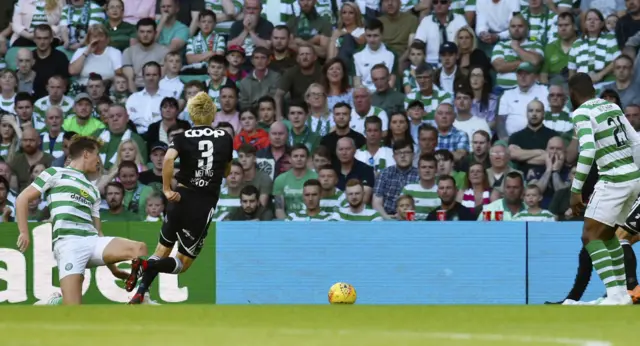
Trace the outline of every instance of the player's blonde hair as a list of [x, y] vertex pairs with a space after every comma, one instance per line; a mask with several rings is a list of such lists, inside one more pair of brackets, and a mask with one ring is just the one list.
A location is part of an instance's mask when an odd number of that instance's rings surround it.
[[214, 121], [217, 109], [213, 101], [209, 95], [205, 92], [200, 92], [197, 94], [187, 102], [187, 110], [190, 115], [191, 119], [196, 126], [210, 126]]

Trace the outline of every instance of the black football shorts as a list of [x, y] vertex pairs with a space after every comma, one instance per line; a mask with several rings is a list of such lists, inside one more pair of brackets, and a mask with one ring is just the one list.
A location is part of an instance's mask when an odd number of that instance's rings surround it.
[[197, 191], [184, 187], [180, 186], [176, 191], [181, 195], [180, 201], [176, 203], [172, 202], [168, 203], [165, 221], [160, 234], [159, 243], [166, 247], [172, 248], [177, 241], [179, 245], [178, 252], [190, 258], [196, 258], [200, 252], [204, 245], [204, 241], [208, 233], [208, 229], [216, 207], [219, 198], [219, 194], [212, 194], [211, 192]]

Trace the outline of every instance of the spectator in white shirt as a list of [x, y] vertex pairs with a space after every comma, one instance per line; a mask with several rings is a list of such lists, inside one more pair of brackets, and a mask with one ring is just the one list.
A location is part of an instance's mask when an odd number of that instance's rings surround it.
[[184, 89], [184, 85], [179, 77], [180, 71], [182, 67], [182, 62], [180, 54], [175, 52], [171, 52], [166, 55], [164, 62], [164, 73], [165, 73], [164, 77], [160, 80], [159, 85], [160, 89], [171, 93], [173, 98], [180, 99], [182, 95]]
[[[356, 86], [364, 86], [374, 93], [376, 89], [371, 77], [371, 68], [377, 64], [383, 63], [390, 71], [395, 71], [394, 64], [396, 59], [394, 53], [388, 50], [382, 42], [383, 26], [382, 22], [375, 18], [368, 21], [365, 28], [365, 34], [367, 43], [364, 49], [354, 55], [354, 63], [356, 75], [353, 84]], [[389, 85], [395, 89], [396, 76], [391, 74], [389, 80]]]
[[522, 62], [516, 71], [518, 87], [505, 91], [500, 100], [498, 108], [498, 112], [497, 133], [500, 139], [504, 139], [516, 132], [526, 128], [527, 124], [527, 105], [532, 101], [537, 99], [544, 105], [544, 109], [549, 109], [548, 100], [548, 88], [542, 85], [536, 84], [537, 74], [537, 69], [531, 64], [527, 62]]
[[390, 147], [382, 146], [382, 120], [378, 117], [368, 117], [365, 121], [365, 128], [366, 142], [365, 146], [357, 150], [355, 156], [356, 159], [374, 168], [374, 173], [378, 176], [381, 171], [388, 167], [396, 165], [393, 155], [393, 151]]
[[159, 82], [161, 74], [161, 66], [157, 63], [153, 61], [147, 63], [143, 66], [142, 71], [144, 82], [144, 89], [131, 95], [127, 101], [126, 106], [127, 111], [131, 119], [135, 124], [139, 134], [143, 134], [147, 132], [148, 126], [153, 123], [161, 120], [160, 105], [162, 101], [165, 97], [172, 97], [170, 93], [162, 90], [159, 86]]
[[77, 49], [70, 61], [69, 70], [69, 74], [78, 78], [76, 83], [80, 85], [86, 85], [91, 73], [99, 74], [106, 80], [112, 80], [117, 72], [122, 68], [122, 53], [115, 48], [109, 46], [109, 38], [107, 29], [101, 24], [95, 24], [89, 27], [85, 41], [87, 46]]
[[376, 116], [380, 118], [382, 122], [382, 130], [385, 135], [388, 128], [389, 119], [386, 112], [381, 108], [372, 105], [372, 99], [370, 91], [364, 86], [354, 88], [353, 95], [354, 103], [354, 107], [351, 114], [350, 127], [351, 129], [364, 135], [365, 133], [365, 120], [369, 117]]
[[433, 14], [423, 18], [416, 32], [414, 39], [426, 43], [426, 61], [432, 65], [437, 66], [439, 62], [439, 50], [442, 43], [447, 42], [453, 42], [456, 34], [460, 28], [468, 25], [464, 16], [450, 11], [451, 0], [433, 0]]
[[469, 138], [472, 138], [474, 133], [479, 130], [482, 130], [488, 133], [491, 133], [488, 123], [483, 119], [471, 114], [471, 106], [473, 98], [473, 91], [467, 88], [463, 88], [457, 91], [455, 98], [455, 106], [457, 115], [453, 125], [456, 129], [466, 132]]
[[[491, 48], [499, 40], [506, 40], [510, 38], [509, 29], [509, 24], [511, 19], [514, 14], [520, 12], [521, 8], [520, 0], [476, 0], [476, 32], [480, 41]], [[490, 49], [484, 53], [490, 53], [492, 49]]]

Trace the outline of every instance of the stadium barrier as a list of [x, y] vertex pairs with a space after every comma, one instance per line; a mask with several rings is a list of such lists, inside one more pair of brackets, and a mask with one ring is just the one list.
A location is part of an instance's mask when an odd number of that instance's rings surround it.
[[[188, 272], [178, 276], [161, 274], [151, 290], [152, 297], [162, 303], [229, 304], [326, 304], [328, 287], [339, 280], [355, 285], [359, 304], [538, 304], [551, 299], [561, 299], [571, 287], [575, 275], [582, 223], [453, 222], [441, 223], [350, 222], [346, 223], [252, 222], [223, 222], [212, 226], [203, 251]], [[31, 304], [40, 299], [45, 299], [57, 289], [57, 272], [51, 249], [51, 231], [46, 227], [34, 228], [31, 247], [24, 255], [15, 249], [17, 230], [15, 224], [0, 224], [0, 304], [13, 303]], [[105, 267], [87, 270], [84, 290], [86, 303], [94, 304], [126, 302], [130, 295]], [[145, 242], [152, 252], [157, 243], [158, 225], [149, 223], [110, 223], [103, 223], [104, 234], [129, 238]], [[594, 273], [594, 280], [584, 299], [594, 299], [605, 290]]]

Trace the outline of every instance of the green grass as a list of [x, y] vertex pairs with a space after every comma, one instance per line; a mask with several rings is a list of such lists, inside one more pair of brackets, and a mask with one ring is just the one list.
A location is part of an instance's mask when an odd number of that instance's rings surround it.
[[[520, 345], [629, 346], [638, 344], [636, 333], [639, 310], [633, 306], [612, 307], [514, 306], [256, 306], [190, 306], [186, 305], [160, 306], [86, 306], [78, 307], [26, 306], [0, 306], [0, 345], [5, 346], [58, 346], [80, 345], [111, 346], [117, 345], [234, 346], [343, 346], [401, 346], [426, 345], [449, 346], [515, 346]], [[601, 342], [588, 344], [588, 340]]]

